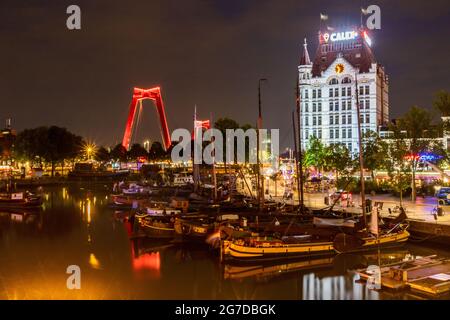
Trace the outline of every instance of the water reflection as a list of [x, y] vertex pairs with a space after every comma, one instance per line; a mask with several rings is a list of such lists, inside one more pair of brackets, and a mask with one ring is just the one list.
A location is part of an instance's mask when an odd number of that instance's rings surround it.
[[[292, 261], [261, 265], [246, 265], [220, 264], [217, 254], [204, 246], [189, 246], [145, 239], [129, 240], [133, 228], [128, 221], [129, 213], [107, 209], [109, 191], [107, 186], [74, 186], [44, 190], [48, 197], [42, 210], [28, 211], [10, 211], [0, 210], [0, 299], [275, 299], [419, 299], [424, 297], [410, 293], [368, 290], [363, 283], [357, 283], [358, 276], [350, 271], [373, 264], [384, 265], [403, 260], [409, 256], [437, 254], [449, 256], [449, 253], [438, 249], [409, 245], [399, 249], [355, 255], [343, 255], [299, 261]], [[79, 265], [82, 271], [82, 289], [71, 291], [66, 288], [66, 267], [73, 264]]]

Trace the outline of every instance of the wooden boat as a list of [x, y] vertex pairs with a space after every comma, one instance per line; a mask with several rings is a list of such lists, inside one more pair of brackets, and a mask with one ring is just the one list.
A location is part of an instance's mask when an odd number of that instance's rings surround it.
[[111, 195], [111, 201], [110, 206], [115, 207], [130, 209], [131, 208], [138, 208], [138, 207], [143, 205], [144, 203], [148, 201], [148, 197], [139, 195], [127, 195], [121, 194], [119, 195]]
[[26, 192], [19, 192], [17, 193], [4, 193], [0, 194], [0, 208], [33, 208], [40, 207], [43, 203], [42, 197]]
[[311, 236], [304, 235], [299, 237], [288, 237], [283, 239], [268, 237], [253, 237], [245, 239], [231, 240], [226, 240], [222, 242], [221, 251], [221, 255], [222, 259], [227, 260], [231, 259], [245, 261], [267, 260], [295, 258], [310, 257], [324, 255], [332, 255], [335, 253], [333, 245], [333, 242], [315, 239]]
[[212, 217], [204, 216], [196, 216], [198, 217], [184, 218], [176, 218], [174, 225], [175, 231], [179, 239], [183, 241], [194, 242], [205, 242], [208, 238], [210, 236], [216, 232], [216, 226], [215, 221]]
[[333, 242], [336, 252], [340, 253], [355, 252], [388, 247], [399, 246], [403, 244], [408, 240], [410, 235], [407, 229], [409, 225], [405, 222], [406, 214], [402, 213], [393, 221], [388, 224], [379, 225], [379, 219], [378, 210], [376, 209], [370, 214], [371, 222], [369, 228], [361, 229], [358, 230], [352, 234], [342, 233], [337, 234]]
[[371, 234], [358, 233], [354, 235], [351, 235], [343, 233], [338, 234], [335, 238], [333, 242], [334, 247], [337, 253], [343, 253], [363, 251], [369, 250], [403, 245], [408, 240], [410, 235], [408, 231], [403, 229], [389, 233], [381, 234], [378, 237]]
[[154, 217], [146, 217], [139, 222], [141, 228], [144, 232], [147, 238], [167, 239], [171, 239], [175, 237], [174, 219], [172, 218]]

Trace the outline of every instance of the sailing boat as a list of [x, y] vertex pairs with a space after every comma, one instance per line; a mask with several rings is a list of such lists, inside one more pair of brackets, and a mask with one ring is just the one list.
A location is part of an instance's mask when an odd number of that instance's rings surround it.
[[334, 248], [337, 253], [344, 253], [362, 251], [403, 245], [408, 240], [410, 235], [407, 229], [408, 225], [404, 223], [404, 218], [395, 223], [384, 225], [381, 228], [378, 223], [378, 209], [376, 206], [371, 214], [371, 221], [370, 228], [360, 230], [353, 234], [341, 233], [337, 234], [333, 242]]
[[333, 242], [335, 250], [339, 253], [361, 251], [369, 250], [375, 248], [397, 246], [405, 243], [409, 239], [409, 234], [407, 230], [407, 226], [404, 222], [407, 216], [402, 212], [396, 221], [395, 225], [380, 229], [378, 223], [378, 207], [375, 207], [371, 214], [371, 222], [370, 229], [367, 228], [366, 211], [364, 176], [364, 167], [361, 130], [359, 96], [357, 73], [355, 73], [355, 91], [357, 116], [359, 147], [360, 180], [361, 184], [362, 216], [362, 227], [357, 229], [354, 234], [338, 233]]

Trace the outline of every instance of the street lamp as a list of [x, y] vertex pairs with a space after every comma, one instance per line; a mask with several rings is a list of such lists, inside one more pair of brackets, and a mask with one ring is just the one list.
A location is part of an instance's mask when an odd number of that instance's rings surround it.
[[87, 158], [87, 160], [91, 160], [92, 154], [93, 156], [96, 152], [96, 145], [92, 143], [87, 143], [84, 147], [84, 152]]

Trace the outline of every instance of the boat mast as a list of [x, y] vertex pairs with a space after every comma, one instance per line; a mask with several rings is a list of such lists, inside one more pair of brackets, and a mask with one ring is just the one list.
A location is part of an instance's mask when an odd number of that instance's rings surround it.
[[[215, 141], [215, 137], [212, 137], [213, 150], [213, 157], [212, 172], [214, 189], [213, 198], [215, 204], [217, 201], [217, 181], [215, 163], [215, 155], [216, 153], [214, 139]], [[210, 127], [212, 130], [213, 126], [213, 117], [211, 112], [210, 117]]]
[[302, 149], [301, 118], [301, 114], [300, 91], [300, 78], [297, 74], [296, 97], [296, 109], [297, 113], [298, 133], [298, 154], [297, 165], [299, 196], [300, 212], [303, 213], [304, 207], [304, 198], [303, 185], [304, 181], [303, 174], [303, 156]]
[[357, 74], [355, 71], [355, 87], [356, 93], [355, 97], [356, 97], [357, 120], [358, 134], [359, 156], [360, 173], [361, 193], [362, 210], [362, 214], [364, 226], [367, 228], [366, 213], [365, 187], [364, 174], [364, 169], [363, 150], [362, 143], [361, 124], [360, 113], [359, 92]]
[[[300, 191], [300, 181], [299, 176], [300, 174], [298, 156], [299, 156], [298, 151], [297, 137], [296, 128], [295, 117], [295, 113], [296, 112], [292, 111], [292, 122], [293, 126], [294, 142], [294, 146], [295, 156], [294, 158], [297, 176], [296, 183], [297, 181], [297, 188], [298, 192]], [[302, 202], [301, 198], [300, 197], [300, 193], [297, 194], [299, 195], [299, 210], [297, 211], [301, 212]]]
[[[194, 187], [194, 192], [197, 192], [198, 190], [198, 183], [197, 166], [195, 163], [195, 140], [194, 143], [194, 148], [192, 152], [192, 158], [191, 156], [192, 162], [193, 175]], [[196, 104], [194, 107], [194, 115], [193, 134], [193, 138], [195, 138], [196, 130], [196, 120], [197, 116], [196, 111]]]
[[258, 201], [258, 206], [260, 211], [264, 206], [264, 182], [261, 178], [261, 170], [260, 165], [261, 165], [259, 156], [260, 150], [260, 131], [263, 125], [262, 114], [261, 90], [261, 83], [268, 80], [263, 78], [259, 79], [258, 88], [258, 106], [257, 137], [257, 179]]

